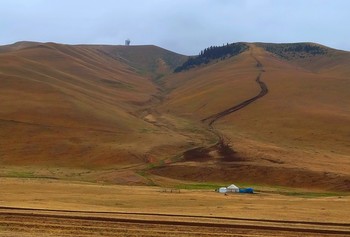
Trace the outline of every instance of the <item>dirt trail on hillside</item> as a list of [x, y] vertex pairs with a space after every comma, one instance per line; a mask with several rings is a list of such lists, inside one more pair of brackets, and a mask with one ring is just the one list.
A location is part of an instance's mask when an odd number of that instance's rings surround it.
[[273, 148], [274, 156], [265, 155], [264, 150], [259, 147], [251, 152], [242, 147], [240, 143], [235, 150], [235, 144], [231, 142], [230, 137], [225, 135], [224, 131], [216, 127], [215, 122], [233, 113], [242, 109], [265, 96], [269, 93], [269, 87], [261, 80], [265, 72], [265, 67], [257, 57], [265, 57], [258, 49], [252, 47], [248, 56], [249, 64], [249, 69], [253, 68], [256, 73], [255, 82], [259, 85], [260, 91], [254, 96], [224, 110], [202, 119], [204, 129], [210, 132], [216, 138], [208, 143], [193, 146], [181, 153], [181, 159], [151, 171], [151, 174], [168, 177], [173, 179], [188, 180], [195, 182], [230, 182], [234, 180], [244, 183], [255, 183], [295, 187], [324, 189], [336, 191], [349, 191], [349, 175], [322, 171], [299, 167], [296, 165], [281, 160], [277, 155], [283, 154], [280, 148]]
[[218, 138], [218, 142], [212, 146], [208, 148], [195, 148], [188, 151], [185, 153], [190, 153], [195, 151], [193, 156], [190, 159], [198, 155], [205, 156], [206, 159], [210, 156], [208, 154], [214, 150], [223, 156], [224, 160], [229, 161], [237, 161], [241, 159], [235, 155], [234, 151], [230, 145], [230, 140], [219, 131], [213, 126], [216, 121], [232, 113], [240, 110], [244, 108], [250, 104], [266, 95], [268, 92], [268, 88], [266, 84], [261, 80], [261, 76], [265, 71], [262, 63], [251, 53], [251, 57], [253, 57], [256, 62], [256, 67], [260, 71], [255, 81], [260, 86], [260, 90], [259, 94], [227, 109], [212, 115], [208, 117], [201, 120], [203, 123], [208, 122], [208, 126], [210, 131]]
[[183, 156], [186, 161], [205, 161], [210, 160], [213, 158], [211, 154], [216, 153], [215, 157], [220, 158], [224, 161], [238, 161], [243, 159], [237, 156], [232, 148], [230, 144], [230, 139], [224, 135], [218, 130], [214, 128], [214, 123], [220, 119], [232, 113], [240, 110], [244, 108], [250, 104], [266, 95], [268, 92], [268, 87], [261, 79], [262, 74], [265, 72], [263, 65], [251, 52], [251, 57], [253, 57], [256, 62], [255, 66], [259, 72], [256, 78], [256, 83], [260, 86], [260, 91], [257, 95], [242, 102], [227, 109], [207, 117], [201, 120], [204, 123], [208, 123], [209, 131], [217, 137], [217, 142], [207, 147], [196, 147], [188, 150], [183, 153]]
[[268, 93], [268, 88], [266, 84], [262, 81], [261, 80], [261, 76], [264, 71], [262, 63], [254, 56], [252, 55], [256, 61], [257, 62], [256, 67], [259, 68], [260, 72], [257, 77], [255, 81], [260, 85], [261, 90], [258, 95], [255, 96], [240, 103], [239, 104], [225, 110], [210, 116], [206, 118], [202, 119], [202, 122], [206, 122], [209, 121], [208, 125], [209, 125], [210, 128], [213, 128], [213, 124], [218, 120], [232, 113], [242, 109], [244, 108], [253, 102], [259, 99], [264, 96]]

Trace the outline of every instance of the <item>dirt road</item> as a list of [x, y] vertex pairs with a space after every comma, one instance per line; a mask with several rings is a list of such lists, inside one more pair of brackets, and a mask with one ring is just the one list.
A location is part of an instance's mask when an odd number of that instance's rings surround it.
[[6, 237], [19, 236], [29, 237], [36, 236], [147, 236], [346, 236], [350, 235], [350, 223], [331, 223], [309, 222], [283, 221], [231, 218], [226, 218], [203, 216], [169, 215], [149, 213], [96, 212], [76, 211], [68, 211], [37, 209], [5, 208], [0, 208], [0, 236], [8, 236]]
[[259, 68], [260, 72], [257, 77], [255, 81], [260, 85], [261, 90], [258, 95], [255, 96], [240, 103], [239, 104], [220, 112], [203, 119], [202, 118], [202, 122], [206, 122], [209, 121], [208, 125], [209, 125], [210, 128], [213, 128], [213, 123], [214, 123], [219, 119], [243, 108], [247, 106], [253, 102], [259, 99], [264, 96], [268, 93], [268, 88], [266, 84], [262, 81], [261, 80], [261, 76], [264, 71], [262, 63], [254, 56], [253, 56], [256, 62], [256, 67]]
[[[260, 71], [255, 81], [260, 87], [260, 93], [255, 96], [242, 102], [227, 109], [207, 117], [201, 120], [203, 122], [207, 122], [210, 131], [218, 138], [218, 142], [205, 150], [209, 150], [207, 151], [216, 150], [220, 153], [224, 155], [225, 160], [233, 160], [231, 159], [237, 160], [237, 157], [234, 156], [234, 152], [235, 153], [230, 144], [230, 140], [219, 131], [213, 126], [216, 121], [232, 113], [244, 108], [250, 104], [266, 95], [268, 92], [268, 88], [266, 84], [261, 80], [261, 76], [263, 72], [265, 72], [263, 65], [252, 53], [250, 57], [253, 57], [256, 62], [256, 68]], [[197, 148], [187, 151], [189, 152], [198, 150]], [[198, 148], [204, 150], [206, 149], [202, 148]]]

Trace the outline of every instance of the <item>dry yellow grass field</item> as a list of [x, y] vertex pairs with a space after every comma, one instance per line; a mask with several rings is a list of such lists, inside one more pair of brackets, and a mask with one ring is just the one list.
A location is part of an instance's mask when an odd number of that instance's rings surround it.
[[[175, 189], [157, 187], [114, 185], [105, 185], [79, 182], [35, 179], [1, 178], [2, 191], [0, 195], [0, 236], [70, 236], [74, 234], [81, 236], [160, 236], [164, 235], [193, 236], [210, 236], [223, 234], [227, 236], [294, 236], [300, 234], [307, 236], [342, 236], [350, 231], [348, 218], [350, 198], [344, 194], [306, 193], [299, 190], [279, 190], [272, 188], [265, 188], [257, 194], [253, 195], [236, 194], [226, 195], [217, 193], [212, 190]], [[198, 224], [191, 227], [191, 223]]]

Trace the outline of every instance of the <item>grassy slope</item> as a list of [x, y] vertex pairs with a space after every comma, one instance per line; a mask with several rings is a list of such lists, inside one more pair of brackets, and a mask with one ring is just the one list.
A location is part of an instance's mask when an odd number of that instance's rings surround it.
[[181, 55], [167, 50], [153, 45], [131, 46], [112, 46], [104, 45], [98, 46], [94, 45], [93, 47], [105, 53], [109, 56], [120, 60], [131, 66], [135, 67], [141, 74], [149, 75], [150, 74], [157, 78], [159, 78], [173, 71], [173, 69], [182, 64], [187, 58], [187, 56]]
[[[23, 43], [2, 47], [0, 73], [1, 88], [0, 99], [1, 164], [68, 166], [83, 166], [94, 167], [114, 164], [120, 166], [146, 162], [147, 158], [147, 152], [158, 146], [168, 145], [164, 138], [168, 136], [167, 131], [163, 132], [157, 127], [147, 122], [135, 115], [135, 111], [142, 109], [147, 106], [152, 97], [158, 90], [149, 78], [141, 76], [132, 68], [120, 60], [114, 59], [93, 47], [85, 46], [72, 46], [49, 43]], [[180, 136], [174, 136], [168, 140], [175, 146], [185, 140]]]
[[[231, 142], [238, 156], [243, 157], [242, 161], [227, 164], [216, 159], [205, 162], [181, 162], [159, 169], [155, 174], [197, 181], [230, 182], [234, 179], [243, 182], [312, 187], [315, 181], [320, 189], [323, 184], [327, 188], [338, 187], [344, 190], [350, 186], [347, 176], [350, 172], [350, 148], [347, 143], [350, 132], [350, 112], [348, 108], [350, 82], [348, 69], [349, 61], [348, 53], [333, 51], [329, 54], [310, 58], [284, 60], [251, 44], [251, 49], [237, 56], [188, 71], [163, 77], [159, 82], [164, 87], [163, 93], [149, 78], [160, 78], [174, 67], [171, 63], [183, 61], [185, 57], [170, 54], [166, 51], [152, 46], [73, 46], [23, 42], [14, 45], [0, 47], [0, 73], [1, 87], [0, 100], [1, 164], [24, 165], [83, 167], [120, 167], [120, 171], [110, 170], [88, 174], [88, 180], [101, 180], [119, 183], [149, 183], [147, 172], [126, 168], [147, 163], [144, 168], [180, 159], [183, 152], [197, 146], [206, 146], [214, 143], [215, 137], [200, 120], [230, 107], [256, 95], [260, 90], [255, 80], [259, 72], [254, 56], [263, 64], [265, 70], [261, 78], [269, 88], [269, 94], [245, 108], [218, 121], [215, 125]], [[154, 98], [162, 94], [166, 97], [162, 100]]]
[[[254, 81], [258, 73], [251, 54], [257, 58], [263, 65], [265, 70], [261, 78], [267, 85], [269, 89], [268, 95], [245, 108], [218, 121], [215, 126], [229, 138], [238, 155], [245, 158], [246, 162], [221, 166], [205, 163], [177, 164], [175, 169], [183, 171], [171, 174], [172, 169], [166, 168], [158, 173], [166, 173], [173, 177], [177, 177], [201, 181], [237, 179], [262, 182], [304, 186], [314, 186], [310, 183], [319, 181], [320, 186], [339, 186], [343, 189], [350, 189], [350, 184], [347, 178], [350, 172], [350, 147], [348, 143], [350, 131], [350, 112], [348, 108], [350, 81], [348, 70], [348, 53], [333, 51], [331, 55], [319, 56], [315, 60], [309, 59], [301, 60], [295, 59], [288, 61], [282, 59], [252, 44], [250, 51], [228, 60], [168, 77], [165, 83], [171, 91], [163, 109], [168, 112], [191, 117], [198, 121], [208, 115], [216, 113], [237, 103], [249, 98], [258, 93], [259, 89]], [[345, 177], [334, 181], [339, 175]]]
[[252, 97], [259, 92], [259, 87], [256, 86], [254, 80], [258, 72], [255, 67], [256, 63], [254, 59], [250, 57], [249, 52], [245, 52], [242, 54], [232, 58], [195, 69], [180, 73], [174, 74], [166, 78], [163, 82], [169, 92], [167, 99], [161, 107], [163, 111], [168, 111], [184, 116], [190, 117], [198, 121], [214, 113], [225, 109], [234, 104], [238, 103], [247, 98]]
[[[290, 63], [281, 60], [258, 48], [255, 53], [264, 66], [266, 71], [262, 77], [269, 87], [269, 94], [261, 100], [241, 111], [228, 117], [221, 122], [222, 126], [230, 124], [227, 130], [239, 132], [258, 142], [266, 142], [268, 146], [282, 148], [288, 155], [277, 153], [275, 157], [286, 163], [299, 167], [307, 166], [308, 168], [325, 171], [339, 172], [349, 174], [350, 170], [349, 156], [350, 148], [347, 143], [350, 126], [350, 111], [347, 105], [350, 98], [348, 91], [350, 87], [350, 77], [341, 77], [337, 74], [310, 71], [307, 64], [302, 68], [298, 66], [292, 67]], [[305, 154], [299, 154], [298, 151], [305, 151]], [[348, 63], [340, 61], [339, 65]]]

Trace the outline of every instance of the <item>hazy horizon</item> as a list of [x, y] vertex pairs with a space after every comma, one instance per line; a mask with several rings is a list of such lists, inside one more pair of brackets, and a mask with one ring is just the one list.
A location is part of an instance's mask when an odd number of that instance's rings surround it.
[[175, 52], [188, 55], [198, 54], [201, 49], [214, 45], [219, 45], [235, 42], [258, 42], [281, 43], [314, 42], [338, 49], [350, 51], [350, 31], [348, 9], [350, 9], [350, 1], [335, 0], [335, 1], [326, 0], [294, 1], [258, 0], [216, 1], [212, 0], [172, 1], [153, 0], [149, 1], [132, 0], [127, 2], [107, 0], [97, 1], [88, 1], [77, 0], [72, 2], [66, 0], [56, 1], [34, 0], [29, 1], [21, 0], [3, 0], [0, 12], [2, 16], [2, 36], [0, 40], [1, 45], [11, 44], [20, 41], [53, 42], [65, 44], [102, 44], [123, 45], [125, 40], [129, 38], [132, 45], [156, 45]]

